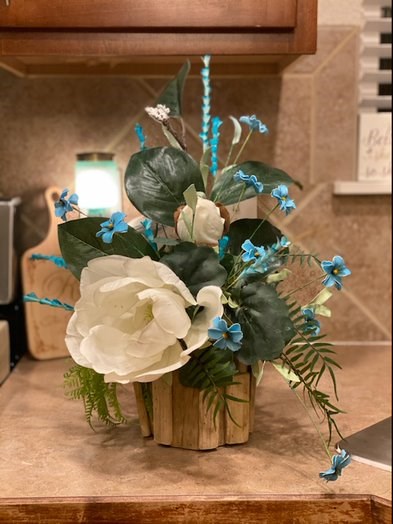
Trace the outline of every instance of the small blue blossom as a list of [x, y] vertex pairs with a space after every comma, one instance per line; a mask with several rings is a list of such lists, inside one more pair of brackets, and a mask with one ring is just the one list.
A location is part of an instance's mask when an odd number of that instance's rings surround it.
[[336, 481], [341, 474], [343, 469], [348, 466], [351, 462], [351, 456], [343, 449], [339, 455], [334, 455], [332, 459], [332, 466], [327, 470], [319, 474], [319, 477], [327, 481]]
[[64, 189], [59, 198], [59, 200], [54, 203], [55, 209], [55, 217], [61, 217], [62, 220], [65, 221], [67, 220], [67, 216], [66, 216], [68, 212], [72, 212], [74, 210], [73, 205], [78, 205], [78, 195], [74, 193], [67, 199], [66, 197], [68, 193], [68, 189]]
[[277, 199], [280, 206], [280, 210], [285, 211], [287, 216], [292, 210], [296, 208], [296, 205], [293, 199], [289, 198], [288, 193], [288, 187], [284, 185], [280, 185], [271, 192], [271, 196]]
[[140, 150], [142, 151], [146, 149], [146, 138], [144, 134], [142, 125], [141, 125], [138, 123], [137, 122], [134, 128], [135, 131], [137, 136], [140, 143]]
[[219, 129], [224, 122], [218, 117], [214, 117], [212, 120], [212, 137], [210, 141], [211, 153], [211, 157], [212, 165], [210, 170], [213, 176], [216, 176], [218, 169], [218, 150], [220, 135]]
[[251, 241], [251, 240], [248, 239], [243, 242], [241, 248], [246, 252], [242, 254], [242, 260], [247, 263], [248, 262], [257, 260], [257, 258], [264, 258], [266, 253], [265, 254], [265, 250], [263, 246], [259, 247], [254, 245]]
[[53, 307], [66, 309], [64, 310], [68, 311], [74, 311], [74, 307], [73, 306], [66, 303], [62, 302], [58, 299], [40, 298], [33, 292], [23, 296], [23, 301], [27, 303], [28, 302], [35, 302], [43, 305], [47, 305]]
[[31, 260], [47, 260], [52, 262], [57, 266], [61, 268], [67, 268], [67, 265], [64, 259], [64, 258], [56, 256], [50, 255], [46, 255], [33, 253], [31, 256]]
[[112, 214], [110, 219], [100, 224], [102, 229], [96, 234], [96, 237], [102, 237], [103, 243], [112, 243], [114, 233], [125, 233], [128, 229], [128, 225], [124, 221], [126, 214], [122, 212], [116, 212]]
[[243, 337], [243, 334], [239, 323], [235, 323], [228, 327], [227, 322], [220, 317], [216, 317], [213, 321], [213, 327], [208, 330], [208, 335], [210, 339], [215, 340], [214, 346], [220, 349], [229, 349], [234, 352], [240, 349], [241, 345], [241, 341]]
[[255, 189], [256, 193], [262, 193], [263, 191], [263, 187], [264, 187], [262, 183], [258, 181], [257, 177], [254, 175], [248, 176], [250, 175], [245, 174], [242, 170], [238, 170], [233, 177], [236, 182], [243, 182], [245, 183], [247, 187], [252, 187]]
[[201, 75], [204, 91], [202, 99], [202, 130], [200, 136], [202, 140], [203, 146], [203, 151], [209, 148], [209, 133], [211, 114], [210, 116], [211, 103], [210, 70], [210, 55], [205, 55], [202, 59], [204, 66], [201, 71]]
[[303, 332], [306, 333], [310, 333], [314, 336], [317, 336], [320, 332], [320, 323], [315, 317], [315, 313], [314, 309], [310, 308], [305, 308], [301, 310], [305, 320], [305, 322], [302, 328]]
[[322, 282], [323, 285], [327, 287], [331, 287], [334, 285], [339, 291], [343, 287], [342, 278], [351, 274], [351, 272], [346, 266], [344, 260], [341, 256], [334, 256], [332, 261], [322, 261], [321, 266], [327, 275], [325, 279]]
[[244, 123], [249, 126], [250, 130], [254, 131], [258, 131], [260, 133], [265, 134], [263, 133], [268, 133], [268, 129], [266, 125], [261, 122], [261, 120], [257, 119], [255, 114], [250, 116], [241, 116], [239, 120], [240, 122]]
[[221, 260], [225, 255], [227, 248], [229, 244], [229, 240], [230, 240], [229, 236], [225, 235], [218, 241], [219, 255], [219, 259]]
[[153, 248], [153, 249], [157, 250], [157, 245], [154, 241], [155, 237], [152, 227], [153, 221], [150, 219], [144, 219], [141, 223], [144, 228], [144, 235], [150, 244]]
[[291, 242], [286, 238], [288, 237], [282, 236], [274, 245], [270, 246], [270, 251], [271, 249], [272, 254], [274, 254], [278, 252], [283, 248], [286, 248], [290, 246], [291, 244]]

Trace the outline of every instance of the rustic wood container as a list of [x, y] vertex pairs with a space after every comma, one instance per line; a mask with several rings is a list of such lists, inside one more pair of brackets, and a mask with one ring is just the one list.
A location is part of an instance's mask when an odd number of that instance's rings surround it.
[[250, 370], [244, 365], [235, 377], [235, 381], [240, 383], [225, 389], [228, 394], [247, 400], [248, 403], [229, 401], [231, 414], [237, 425], [233, 422], [224, 409], [218, 414], [214, 425], [213, 417], [214, 407], [207, 411], [206, 400], [203, 400], [203, 391], [193, 388], [183, 386], [179, 380], [178, 372], [172, 372], [172, 385], [161, 379], [152, 383], [153, 415], [153, 422], [149, 417], [143, 399], [141, 384], [134, 384], [139, 419], [143, 437], [152, 436], [157, 443], [180, 448], [196, 450], [210, 450], [226, 444], [239, 444], [247, 442], [250, 434], [253, 429], [254, 414], [255, 380]]

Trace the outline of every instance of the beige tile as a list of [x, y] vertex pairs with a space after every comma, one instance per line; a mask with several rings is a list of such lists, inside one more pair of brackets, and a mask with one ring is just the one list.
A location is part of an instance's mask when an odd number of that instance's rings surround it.
[[[45, 233], [47, 226], [47, 217], [44, 212], [42, 195], [45, 188], [51, 185], [69, 187], [73, 186], [75, 154], [79, 152], [106, 150], [120, 130], [130, 122], [138, 111], [149, 101], [150, 97], [135, 79], [99, 77], [93, 78], [59, 78], [21, 79], [2, 73], [0, 79], [0, 133], [2, 137], [0, 144], [0, 192], [7, 196], [18, 195], [22, 197], [21, 212]], [[28, 227], [17, 228], [16, 237], [17, 248], [22, 251], [36, 241]]]
[[354, 34], [338, 52], [318, 72], [314, 78], [315, 100], [313, 128], [314, 140], [312, 151], [313, 158], [312, 169], [312, 181], [318, 182], [322, 181], [326, 182], [334, 180], [346, 180], [354, 178], [356, 166], [357, 115], [358, 67], [358, 37]]
[[344, 279], [344, 285], [350, 296], [335, 304], [339, 311], [331, 322], [335, 336], [342, 340], [372, 340], [373, 335], [378, 340], [389, 339], [391, 311], [391, 241], [389, 233], [391, 229], [390, 197], [333, 197], [331, 185], [319, 185], [320, 189], [306, 207], [298, 213], [294, 212], [292, 221], [289, 225], [289, 238], [298, 239], [306, 250], [319, 253], [320, 259], [331, 259], [336, 254], [343, 256], [348, 266], [352, 271], [352, 275]]
[[285, 70], [284, 74], [312, 74], [324, 64], [328, 62], [331, 56], [342, 43], [347, 38], [357, 30], [353, 27], [326, 27], [318, 26], [317, 46], [317, 50], [316, 54], [303, 56], [299, 58], [288, 67]]

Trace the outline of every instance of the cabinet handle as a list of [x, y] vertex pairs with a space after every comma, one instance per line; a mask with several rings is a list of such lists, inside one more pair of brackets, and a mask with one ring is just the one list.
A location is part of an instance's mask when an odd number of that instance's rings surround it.
[[10, 6], [10, 0], [5, 0], [5, 4], [7, 8], [8, 7]]

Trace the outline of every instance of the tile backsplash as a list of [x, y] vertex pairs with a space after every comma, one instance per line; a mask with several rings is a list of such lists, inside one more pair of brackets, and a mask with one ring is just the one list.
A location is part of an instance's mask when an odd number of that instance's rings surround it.
[[[283, 169], [303, 184], [303, 190], [291, 190], [299, 209], [288, 217], [277, 216], [273, 221], [292, 239], [308, 251], [318, 252], [324, 259], [341, 254], [353, 272], [342, 291], [331, 299], [332, 319], [321, 319], [331, 339], [338, 341], [372, 341], [383, 343], [391, 339], [391, 206], [391, 196], [333, 196], [332, 189], [334, 180], [356, 179], [358, 27], [319, 27], [317, 55], [299, 58], [280, 75], [268, 75], [251, 78], [212, 78], [213, 94], [212, 114], [224, 117], [255, 113], [269, 126], [270, 134], [256, 137], [247, 152], [247, 158], [267, 162]], [[167, 79], [111, 77], [55, 77], [28, 79], [15, 77], [0, 69], [0, 197], [22, 196], [22, 203], [17, 222], [16, 247], [19, 254], [38, 243], [46, 234], [48, 223], [43, 191], [49, 186], [73, 187], [75, 153], [87, 151], [112, 151], [123, 173], [131, 154], [139, 148], [133, 129], [136, 122], [143, 124], [148, 145], [163, 144], [160, 130], [144, 116], [144, 107], [153, 103]], [[191, 154], [199, 157], [201, 86], [199, 79], [191, 77], [188, 81], [184, 102], [188, 146]], [[231, 138], [231, 126], [229, 122], [222, 134], [221, 150], [224, 158]], [[124, 198], [124, 209], [131, 220], [137, 213]], [[257, 206], [261, 214], [269, 202], [269, 197], [261, 197]], [[313, 296], [311, 288], [304, 301]], [[294, 279], [298, 277], [294, 266]]]

